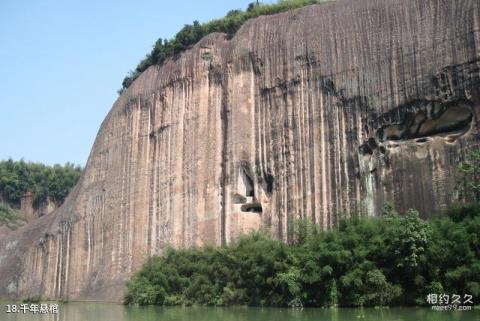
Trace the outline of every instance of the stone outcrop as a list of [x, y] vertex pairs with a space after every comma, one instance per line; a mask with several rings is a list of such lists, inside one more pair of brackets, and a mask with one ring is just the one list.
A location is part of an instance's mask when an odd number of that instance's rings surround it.
[[[40, 217], [51, 213], [56, 210], [58, 206], [55, 202], [48, 198], [48, 199], [41, 202], [36, 206], [34, 206], [34, 197], [32, 192], [26, 192], [24, 196], [20, 199], [20, 208], [16, 208], [13, 205], [13, 209], [17, 215], [17, 219], [13, 221], [8, 223], [4, 223], [0, 222], [0, 238], [5, 237], [13, 231], [18, 228], [22, 226], [27, 222], [34, 220]], [[0, 194], [0, 204], [4, 203], [8, 206], [12, 206], [9, 203], [5, 202], [2, 196]]]
[[384, 201], [392, 202], [401, 211], [413, 206], [426, 215], [442, 210], [451, 200], [456, 167], [467, 151], [478, 146], [478, 123], [480, 100], [480, 5], [478, 0], [340, 0], [335, 3], [311, 6], [290, 12], [249, 20], [231, 40], [220, 34], [209, 35], [182, 56], [146, 70], [116, 102], [100, 128], [83, 176], [62, 207], [53, 214], [41, 217], [0, 240], [0, 296], [41, 295], [45, 297], [94, 300], [121, 300], [125, 281], [149, 256], [161, 253], [166, 246], [185, 247], [228, 244], [247, 231], [263, 228], [282, 240], [291, 241], [294, 219], [306, 218], [324, 228], [334, 227], [343, 214], [377, 215]]
[[28, 192], [21, 198], [20, 207], [20, 211], [27, 221], [30, 221], [53, 212], [59, 207], [52, 200], [48, 198], [36, 206], [35, 207], [33, 201], [34, 197], [32, 192]]

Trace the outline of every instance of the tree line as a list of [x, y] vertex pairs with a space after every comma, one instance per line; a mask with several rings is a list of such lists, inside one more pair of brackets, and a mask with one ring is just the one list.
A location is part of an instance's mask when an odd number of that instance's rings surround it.
[[0, 161], [0, 200], [12, 207], [18, 208], [22, 197], [28, 192], [33, 193], [33, 206], [37, 207], [43, 202], [49, 199], [59, 205], [61, 205], [68, 194], [77, 182], [82, 172], [82, 168], [71, 163], [67, 163], [64, 165], [56, 165], [50, 166], [39, 163], [26, 162], [22, 160], [17, 161], [9, 160]]
[[236, 244], [227, 247], [179, 250], [169, 249], [164, 255], [150, 258], [127, 284], [126, 304], [155, 305], [195, 305], [226, 306], [233, 305], [297, 307], [425, 305], [428, 294], [472, 294], [476, 303], [480, 297], [480, 208], [477, 204], [450, 209], [446, 217], [423, 221], [413, 209], [405, 216], [399, 216], [392, 207], [386, 206], [382, 216], [377, 218], [352, 218], [343, 220], [337, 230], [320, 231], [304, 222], [298, 223], [296, 243], [288, 244], [270, 238], [261, 232], [244, 237]]
[[224, 33], [229, 37], [233, 36], [247, 20], [263, 15], [269, 15], [287, 11], [309, 5], [316, 4], [328, 1], [329, 0], [281, 0], [273, 4], [264, 4], [257, 1], [250, 3], [245, 11], [237, 9], [229, 11], [225, 17], [207, 22], [202, 24], [195, 20], [192, 24], [187, 24], [170, 40], [160, 38], [155, 43], [151, 52], [138, 64], [136, 68], [125, 77], [122, 83], [122, 88], [117, 92], [120, 94], [129, 87], [138, 76], [150, 66], [163, 64], [166, 59], [177, 56], [197, 43], [200, 39], [209, 34], [216, 32]]

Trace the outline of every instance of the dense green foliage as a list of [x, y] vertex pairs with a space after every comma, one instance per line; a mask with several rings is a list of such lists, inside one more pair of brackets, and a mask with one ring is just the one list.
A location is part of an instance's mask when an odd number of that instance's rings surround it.
[[33, 163], [21, 161], [15, 161], [9, 160], [0, 162], [0, 197], [11, 206], [18, 207], [21, 199], [27, 191], [33, 192], [33, 203], [36, 207], [42, 202], [49, 198], [58, 205], [60, 205], [78, 180], [82, 172], [82, 168], [69, 163], [62, 165], [49, 166], [37, 163]]
[[192, 25], [186, 24], [171, 40], [166, 40], [158, 39], [153, 47], [152, 51], [138, 64], [135, 70], [130, 72], [128, 76], [124, 78], [119, 94], [129, 87], [134, 80], [144, 71], [149, 67], [153, 65], [161, 65], [167, 58], [174, 57], [197, 43], [202, 37], [215, 32], [219, 32], [227, 34], [231, 38], [245, 22], [249, 19], [264, 15], [269, 15], [294, 9], [309, 5], [329, 1], [327, 0], [281, 0], [274, 4], [250, 3], [248, 7], [245, 11], [239, 10], [231, 10], [224, 18], [213, 20], [203, 24], [195, 20]]
[[288, 245], [258, 233], [243, 238], [237, 244], [225, 247], [184, 250], [169, 249], [163, 256], [151, 258], [127, 285], [126, 303], [168, 305], [241, 305], [264, 306], [372, 306], [395, 305], [423, 305], [428, 293], [472, 294], [477, 302], [480, 294], [480, 205], [470, 205], [453, 208], [444, 217], [429, 221], [423, 221], [413, 209], [401, 217], [391, 207], [385, 206], [383, 217], [343, 220], [336, 231], [320, 231], [305, 223], [299, 224], [295, 243]]
[[457, 190], [459, 193], [459, 198], [463, 200], [463, 201], [480, 202], [480, 150], [474, 150], [466, 155], [466, 159], [459, 165], [460, 178], [458, 182]]

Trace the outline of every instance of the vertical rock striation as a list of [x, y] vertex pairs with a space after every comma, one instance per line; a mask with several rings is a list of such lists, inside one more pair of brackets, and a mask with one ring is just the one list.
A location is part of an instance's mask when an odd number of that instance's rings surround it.
[[477, 0], [340, 0], [335, 3], [311, 6], [285, 13], [249, 20], [231, 40], [220, 34], [211, 34], [180, 57], [146, 70], [116, 102], [100, 128], [83, 176], [62, 207], [53, 215], [46, 215], [0, 240], [0, 296], [40, 295], [51, 298], [121, 300], [125, 281], [149, 256], [161, 253], [166, 246], [185, 247], [228, 244], [244, 233], [263, 227], [276, 237], [288, 242], [292, 239], [293, 220], [304, 217], [326, 229], [335, 226], [343, 214], [377, 215], [384, 201], [394, 203], [401, 211], [414, 206], [425, 215], [439, 211], [451, 202], [455, 169], [467, 150], [478, 146], [478, 122], [480, 102], [480, 5]]

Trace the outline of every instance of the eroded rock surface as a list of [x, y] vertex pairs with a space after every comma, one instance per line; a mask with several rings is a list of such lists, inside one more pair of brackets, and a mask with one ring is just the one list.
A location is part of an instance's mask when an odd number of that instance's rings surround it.
[[44, 216], [0, 240], [0, 296], [40, 295], [51, 298], [121, 301], [125, 280], [151, 255], [161, 253], [166, 246], [186, 247], [230, 243], [243, 233], [263, 227], [275, 237], [291, 241], [294, 218], [307, 218], [326, 229], [335, 226], [341, 216], [357, 212], [363, 215], [377, 215], [384, 202], [389, 201], [401, 210], [416, 206], [424, 215], [441, 210], [451, 201], [455, 169], [467, 151], [478, 146], [478, 121], [480, 102], [480, 6], [477, 0], [341, 0], [336, 3], [306, 7], [295, 11], [251, 20], [230, 41], [220, 34], [212, 34], [174, 61], [148, 68], [116, 102], [100, 129], [82, 178], [63, 206], [53, 214]]

